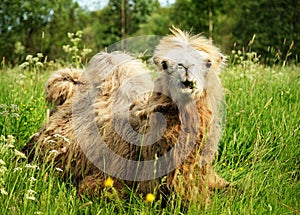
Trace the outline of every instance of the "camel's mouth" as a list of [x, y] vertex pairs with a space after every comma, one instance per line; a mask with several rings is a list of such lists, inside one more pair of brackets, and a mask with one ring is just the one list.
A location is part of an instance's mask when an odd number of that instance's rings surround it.
[[186, 91], [194, 90], [196, 87], [196, 83], [195, 82], [186, 80], [187, 81], [181, 82], [182, 84], [182, 89]]

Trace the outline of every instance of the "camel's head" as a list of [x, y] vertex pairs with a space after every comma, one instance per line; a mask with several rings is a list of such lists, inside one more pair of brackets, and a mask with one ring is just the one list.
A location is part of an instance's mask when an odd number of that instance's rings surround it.
[[174, 28], [172, 31], [174, 35], [167, 36], [162, 39], [157, 47], [153, 57], [153, 61], [158, 69], [162, 74], [160, 78], [163, 85], [160, 86], [168, 96], [173, 96], [174, 99], [189, 97], [194, 98], [201, 96], [206, 89], [208, 84], [210, 73], [215, 73], [211, 75], [217, 76], [216, 72], [222, 64], [222, 59], [223, 57], [211, 43], [210, 41], [198, 35], [194, 36], [190, 36], [189, 34]]
[[168, 76], [170, 82], [168, 87], [177, 88], [178, 93], [182, 92], [180, 93], [187, 95], [201, 94], [206, 87], [206, 74], [210, 71], [211, 67], [211, 61], [208, 57], [208, 54], [202, 51], [198, 51], [191, 48], [187, 46], [183, 46], [171, 50], [163, 56], [154, 58], [154, 61], [160, 71], [164, 72], [163, 76], [164, 75]]

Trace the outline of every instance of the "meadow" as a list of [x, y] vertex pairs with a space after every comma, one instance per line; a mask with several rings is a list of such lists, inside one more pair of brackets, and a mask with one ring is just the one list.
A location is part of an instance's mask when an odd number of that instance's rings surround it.
[[203, 208], [193, 202], [184, 209], [181, 205], [182, 200], [175, 196], [171, 196], [170, 202], [165, 208], [161, 208], [161, 201], [158, 196], [152, 203], [148, 202], [142, 197], [132, 193], [129, 199], [121, 199], [116, 192], [104, 192], [102, 198], [93, 199], [79, 198], [75, 186], [68, 181], [63, 181], [57, 177], [57, 172], [62, 171], [54, 167], [34, 162], [28, 163], [26, 157], [20, 152], [22, 148], [32, 135], [38, 130], [45, 120], [48, 107], [45, 101], [45, 94], [44, 85], [51, 72], [61, 66], [53, 64], [43, 64], [40, 60], [40, 56], [30, 57], [24, 65], [11, 68], [3, 67], [0, 72], [0, 214], [172, 214], [300, 214], [300, 86], [300, 67], [294, 66], [279, 66], [267, 67], [255, 62], [246, 60], [230, 65], [222, 72], [221, 77], [226, 94], [226, 121], [222, 139], [219, 145], [219, 152], [214, 164], [217, 170], [232, 185], [227, 189], [213, 192], [210, 203]]

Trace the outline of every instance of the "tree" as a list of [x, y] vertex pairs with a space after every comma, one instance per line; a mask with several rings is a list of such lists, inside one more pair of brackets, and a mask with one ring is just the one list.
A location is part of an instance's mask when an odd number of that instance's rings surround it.
[[139, 35], [158, 35], [162, 36], [167, 34], [170, 33], [169, 29], [172, 25], [173, 24], [170, 18], [170, 14], [171, 8], [169, 7], [165, 7], [157, 9], [157, 11], [153, 12], [150, 17], [149, 17], [145, 23], [141, 23], [139, 27], [139, 29], [136, 34]]
[[235, 39], [240, 47], [242, 46], [246, 47], [250, 39], [255, 35], [255, 40], [251, 47], [251, 49], [257, 52], [262, 56], [262, 60], [266, 63], [269, 64], [281, 62], [285, 62], [290, 59], [299, 59], [300, 49], [300, 22], [299, 24], [300, 16], [300, 2], [297, 0], [276, 0], [272, 1], [268, 0], [258, 0], [254, 1], [239, 1], [238, 7], [236, 7], [234, 15], [237, 21], [233, 29]]
[[[159, 6], [158, 0], [110, 0], [107, 6], [101, 10], [92, 12], [90, 21], [91, 25], [90, 25], [84, 29], [84, 33], [88, 35], [85, 39], [89, 41], [93, 40], [94, 43], [91, 48], [94, 50], [99, 51], [110, 45], [119, 41], [123, 38], [133, 35], [138, 31], [140, 27], [151, 15]], [[124, 4], [124, 9], [122, 13], [122, 1]], [[122, 27], [122, 15], [123, 13], [123, 20], [124, 22]], [[121, 29], [124, 29], [123, 36]]]
[[[37, 52], [42, 52], [50, 58], [62, 56], [62, 51], [61, 46], [67, 39], [66, 35], [69, 30], [73, 32], [80, 29], [84, 23], [82, 17], [84, 14], [79, 5], [71, 0], [53, 1], [48, 1], [32, 0], [28, 1], [16, 0], [2, 0], [0, 8], [0, 32], [1, 36], [0, 45], [0, 56], [13, 64], [17, 63], [18, 59], [23, 59], [25, 54], [34, 54]], [[19, 52], [22, 48], [23, 52]]]
[[173, 6], [172, 5], [171, 18], [176, 26], [180, 26], [180, 28], [188, 30], [192, 30], [198, 33], [202, 33], [208, 37], [213, 38], [214, 34], [214, 25], [217, 25], [218, 19], [218, 15], [223, 7], [223, 1], [211, 0], [202, 1], [182, 0], [177, 0]]

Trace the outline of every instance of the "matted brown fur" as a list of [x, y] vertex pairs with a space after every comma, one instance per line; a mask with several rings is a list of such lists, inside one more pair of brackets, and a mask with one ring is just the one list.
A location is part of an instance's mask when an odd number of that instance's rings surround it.
[[[225, 187], [228, 183], [215, 173], [211, 164], [214, 157], [221, 134], [219, 110], [223, 100], [223, 93], [218, 74], [223, 65], [224, 57], [210, 41], [199, 35], [191, 36], [186, 32], [173, 28], [172, 35], [164, 37], [156, 48], [153, 59], [160, 74], [154, 82], [147, 68], [143, 63], [124, 53], [117, 52], [97, 54], [91, 61], [86, 71], [66, 69], [55, 72], [49, 79], [47, 83], [47, 101], [56, 104], [55, 108], [47, 122], [41, 129], [29, 142], [23, 150], [28, 154], [31, 150], [43, 161], [55, 161], [56, 166], [62, 169], [66, 177], [71, 176], [74, 182], [78, 185], [80, 193], [89, 193], [95, 195], [99, 195], [105, 179], [109, 176], [93, 164], [83, 151], [82, 147], [94, 150], [98, 146], [93, 133], [93, 124], [96, 123], [99, 133], [104, 141], [112, 151], [126, 159], [136, 160], [151, 160], [158, 156], [163, 156], [172, 148], [177, 147], [176, 142], [186, 143], [187, 148], [191, 142], [194, 146], [193, 150], [187, 154], [184, 161], [175, 169], [166, 174], [166, 178], [162, 177], [152, 180], [135, 182], [129, 181], [120, 181], [114, 177], [115, 188], [122, 192], [124, 183], [129, 187], [136, 186], [138, 191], [145, 194], [153, 192], [156, 187], [163, 196], [173, 192], [188, 200], [195, 200], [205, 203], [208, 199], [210, 189]], [[182, 48], [188, 50], [196, 50], [201, 51], [200, 55], [203, 68], [208, 70], [203, 77], [203, 86], [198, 85], [199, 91], [193, 94], [192, 99], [195, 103], [183, 101], [182, 114], [176, 102], [183, 100], [184, 95], [173, 85], [175, 76], [170, 78], [170, 70], [176, 75], [179, 62], [165, 59], [167, 52]], [[129, 144], [116, 131], [116, 126], [126, 135], [128, 128], [113, 121], [116, 115], [122, 116], [125, 111], [129, 111], [129, 119], [133, 129], [140, 133], [151, 131], [162, 137], [152, 145], [142, 147]], [[151, 113], [162, 112], [166, 121], [166, 129], [164, 132], [159, 126], [159, 118]], [[180, 148], [174, 152], [173, 160], [180, 160], [185, 153], [185, 145], [181, 144]], [[146, 91], [152, 88], [154, 92], [135, 98], [139, 91]], [[86, 110], [93, 109], [94, 114], [92, 121]], [[108, 168], [119, 168], [112, 160]], [[89, 92], [93, 92], [95, 100], [91, 100], [88, 96]], [[125, 174], [127, 169], [116, 169]], [[125, 82], [129, 87], [122, 89]], [[74, 106], [77, 111], [74, 117]], [[192, 104], [196, 104], [196, 112], [194, 108]], [[102, 154], [97, 154], [100, 160]], [[112, 108], [117, 111], [112, 113]], [[139, 86], [139, 88], [129, 86]]]

